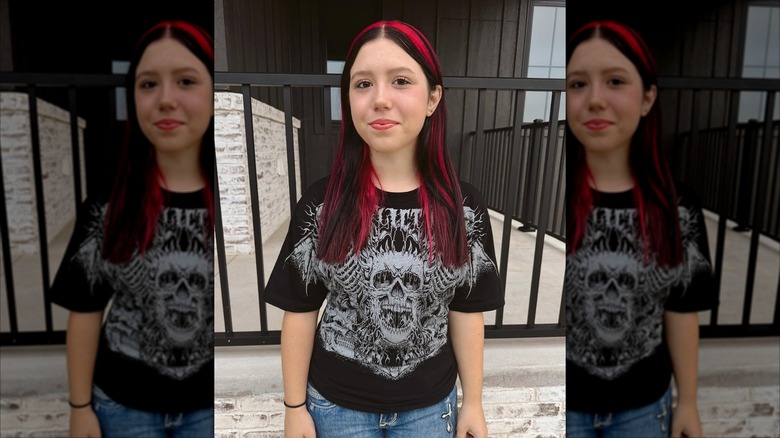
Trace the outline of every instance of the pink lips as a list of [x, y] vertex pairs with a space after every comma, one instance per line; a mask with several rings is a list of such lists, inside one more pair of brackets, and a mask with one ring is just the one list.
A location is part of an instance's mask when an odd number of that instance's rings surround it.
[[605, 129], [613, 124], [613, 123], [607, 120], [601, 119], [591, 119], [584, 123], [585, 127], [593, 131], [599, 131]]
[[183, 122], [173, 119], [163, 119], [153, 123], [157, 128], [165, 131], [169, 131], [181, 126]]
[[386, 119], [378, 119], [368, 123], [372, 128], [379, 131], [384, 131], [390, 129], [399, 124], [398, 122], [392, 120]]

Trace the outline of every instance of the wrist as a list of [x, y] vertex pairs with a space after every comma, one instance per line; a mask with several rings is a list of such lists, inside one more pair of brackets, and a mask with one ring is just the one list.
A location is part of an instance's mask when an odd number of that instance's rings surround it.
[[304, 397], [304, 401], [300, 403], [293, 404], [289, 403], [288, 404], [286, 400], [283, 400], [283, 406], [284, 404], [286, 410], [288, 409], [293, 410], [305, 407], [306, 403], [306, 401]]

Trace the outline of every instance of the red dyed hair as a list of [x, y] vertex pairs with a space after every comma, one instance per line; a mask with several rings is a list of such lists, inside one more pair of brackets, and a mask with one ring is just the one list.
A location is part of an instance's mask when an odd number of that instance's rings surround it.
[[[108, 261], [117, 262], [127, 262], [136, 248], [143, 254], [154, 238], [157, 221], [165, 200], [159, 181], [162, 175], [156, 161], [156, 155], [154, 147], [141, 131], [135, 108], [135, 72], [146, 48], [152, 43], [164, 38], [172, 38], [181, 43], [203, 63], [213, 78], [214, 54], [213, 39], [205, 30], [194, 24], [182, 21], [162, 21], [146, 31], [136, 44], [126, 80], [127, 98], [127, 132], [120, 154], [120, 163], [112, 188], [106, 213], [103, 255]], [[209, 211], [210, 225], [213, 226], [214, 203], [213, 194], [213, 179], [215, 175], [215, 152], [213, 118], [201, 142], [200, 162], [205, 184], [204, 199]]]
[[[358, 254], [369, 237], [374, 216], [381, 201], [381, 192], [375, 188], [372, 181], [375, 171], [371, 163], [368, 146], [359, 135], [350, 116], [349, 83], [351, 69], [360, 50], [367, 42], [383, 37], [397, 44], [421, 66], [431, 91], [438, 85], [444, 87], [438, 58], [426, 37], [417, 28], [399, 21], [380, 21], [369, 26], [359, 33], [350, 46], [341, 79], [341, 102], [342, 108], [341, 139], [333, 165], [320, 219], [320, 232], [318, 246], [318, 258], [329, 263], [343, 262], [351, 249]], [[446, 144], [446, 106], [443, 94], [436, 110], [425, 121], [416, 145], [416, 162], [422, 179], [418, 194], [424, 221], [423, 233], [428, 240], [431, 260], [438, 256], [446, 266], [461, 265], [467, 261], [467, 243], [461, 189]]]
[[[657, 97], [649, 112], [641, 120], [632, 138], [629, 156], [629, 163], [634, 181], [633, 195], [638, 213], [639, 231], [644, 242], [645, 262], [652, 253], [659, 264], [666, 266], [679, 264], [682, 260], [682, 248], [677, 206], [677, 194], [663, 147], [660, 142], [661, 124], [660, 102]], [[655, 64], [650, 51], [639, 35], [626, 25], [612, 21], [595, 21], [582, 26], [567, 41], [567, 64], [578, 44], [593, 38], [600, 38], [610, 43], [632, 62], [639, 72], [645, 91], [658, 84]], [[567, 178], [568, 215], [567, 224], [569, 240], [569, 249], [572, 253], [582, 242], [588, 217], [593, 206], [593, 199], [589, 183], [593, 178], [586, 163], [584, 147], [567, 127], [567, 159], [571, 178]]]

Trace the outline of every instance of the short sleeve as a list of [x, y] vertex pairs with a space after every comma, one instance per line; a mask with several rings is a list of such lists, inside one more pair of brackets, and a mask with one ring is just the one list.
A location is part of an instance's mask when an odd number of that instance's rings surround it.
[[461, 182], [461, 186], [464, 198], [464, 212], [469, 250], [469, 260], [467, 264], [468, 275], [466, 283], [457, 288], [453, 299], [449, 306], [450, 310], [462, 312], [481, 312], [494, 310], [504, 305], [504, 301], [500, 279], [497, 267], [490, 216], [480, 193], [470, 184]]
[[103, 310], [110, 300], [114, 292], [106, 276], [106, 261], [102, 258], [103, 240], [103, 218], [105, 210], [105, 205], [87, 200], [81, 205], [77, 223], [53, 282], [49, 290], [49, 300], [53, 303], [72, 311], [81, 312], [90, 312]]
[[683, 262], [678, 280], [671, 290], [669, 298], [665, 304], [665, 310], [680, 312], [696, 312], [712, 309], [717, 303], [717, 298], [708, 242], [705, 219], [702, 210], [694, 193], [684, 186], [679, 187], [680, 198], [678, 211], [683, 251]]
[[318, 234], [318, 216], [322, 204], [320, 195], [325, 192], [321, 180], [302, 196], [294, 211], [287, 234], [263, 294], [264, 301], [286, 311], [299, 312], [307, 312], [319, 309], [327, 296], [328, 290], [322, 281], [325, 265], [316, 257]]

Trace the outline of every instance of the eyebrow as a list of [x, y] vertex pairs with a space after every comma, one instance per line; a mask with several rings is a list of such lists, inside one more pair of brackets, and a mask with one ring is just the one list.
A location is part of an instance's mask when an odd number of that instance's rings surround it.
[[[177, 68], [172, 71], [173, 74], [190, 73], [198, 73], [197, 68], [186, 66], [188, 67], [183, 67]], [[154, 75], [158, 74], [158, 71], [153, 69], [149, 69], [145, 70], [136, 72], [136, 78], [146, 75]]]
[[[386, 71], [386, 74], [395, 74], [403, 72], [406, 73], [414, 74], [414, 72], [411, 68], [400, 66], [402, 67], [398, 67], [392, 68]], [[350, 77], [350, 80], [357, 76], [369, 76], [373, 73], [368, 70], [361, 70], [353, 73]]]
[[[621, 67], [612, 67], [600, 71], [599, 74], [622, 73], [626, 73], [629, 71], [625, 68]], [[585, 75], [586, 74], [585, 70], [577, 70], [567, 71], [566, 77], [581, 75]]]

